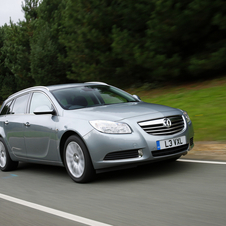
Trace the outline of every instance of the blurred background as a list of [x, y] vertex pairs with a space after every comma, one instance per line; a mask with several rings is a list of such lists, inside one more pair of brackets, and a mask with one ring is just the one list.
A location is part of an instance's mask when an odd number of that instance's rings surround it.
[[161, 1], [155, 0], [24, 0], [19, 8], [23, 13], [23, 17], [17, 21], [13, 20], [6, 21], [0, 28], [0, 103], [12, 93], [24, 88], [37, 85], [47, 85], [63, 83], [94, 81], [101, 81], [120, 87], [133, 94], [138, 94], [143, 101], [162, 104], [182, 109], [187, 111], [194, 124], [196, 141], [226, 141], [226, 37], [226, 3], [222, 0], [167, 0]]

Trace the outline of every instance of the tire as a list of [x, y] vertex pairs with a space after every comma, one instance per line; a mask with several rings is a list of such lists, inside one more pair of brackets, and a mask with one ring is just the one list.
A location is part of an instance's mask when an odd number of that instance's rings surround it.
[[17, 168], [18, 164], [18, 162], [16, 161], [12, 161], [10, 157], [6, 146], [3, 139], [1, 137], [0, 139], [0, 167], [1, 171], [8, 171], [15, 170]]
[[78, 137], [74, 135], [71, 135], [67, 140], [64, 147], [64, 156], [63, 154], [64, 160], [64, 164], [68, 173], [72, 180], [78, 183], [85, 183], [90, 181], [94, 179], [95, 173], [89, 153], [85, 145], [82, 140]]

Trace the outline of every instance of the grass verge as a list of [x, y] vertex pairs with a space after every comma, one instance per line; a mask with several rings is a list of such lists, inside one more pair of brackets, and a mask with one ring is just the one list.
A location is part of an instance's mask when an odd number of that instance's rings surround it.
[[171, 87], [173, 86], [154, 89], [149, 91], [145, 91], [141, 89], [134, 89], [128, 90], [129, 93], [136, 94], [145, 102], [161, 104], [173, 107], [182, 109], [187, 111], [193, 123], [194, 128], [195, 132], [195, 141], [226, 141], [226, 77], [218, 79], [215, 79], [211, 81], [199, 82], [185, 85], [181, 86]]

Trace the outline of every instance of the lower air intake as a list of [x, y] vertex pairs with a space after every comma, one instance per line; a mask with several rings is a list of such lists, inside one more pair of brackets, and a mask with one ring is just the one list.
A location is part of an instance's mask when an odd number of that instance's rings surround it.
[[170, 148], [161, 150], [153, 151], [152, 152], [153, 157], [157, 157], [166, 156], [168, 155], [180, 153], [180, 152], [185, 151], [187, 150], [189, 145], [187, 143], [186, 145], [182, 145], [178, 147]]
[[138, 150], [127, 150], [125, 151], [120, 151], [108, 153], [105, 157], [104, 160], [108, 161], [113, 160], [118, 160], [127, 159], [134, 158], [138, 158], [139, 156]]

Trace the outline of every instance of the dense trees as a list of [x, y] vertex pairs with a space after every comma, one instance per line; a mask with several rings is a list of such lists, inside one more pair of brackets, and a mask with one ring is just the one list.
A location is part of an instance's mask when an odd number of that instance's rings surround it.
[[36, 85], [32, 77], [30, 67], [30, 52], [31, 50], [30, 45], [30, 41], [33, 35], [34, 27], [34, 22], [37, 18], [37, 4], [38, 0], [25, 0], [25, 5], [21, 6], [25, 14], [25, 21], [20, 21], [16, 24], [13, 24], [10, 20], [10, 26], [5, 25], [1, 28], [3, 40], [2, 43], [1, 53], [4, 57], [2, 60], [2, 66], [7, 72], [1, 76], [5, 77], [6, 84], [2, 83], [1, 85], [2, 87], [1, 89], [4, 94], [3, 96], [7, 96], [14, 91], [34, 85]]
[[152, 0], [144, 0], [134, 1], [130, 0], [118, 1], [97, 1], [93, 0], [87, 1], [77, 0], [75, 1], [69, 0], [65, 22], [67, 30], [67, 35], [65, 44], [67, 47], [68, 59], [72, 64], [72, 69], [71, 78], [96, 78], [112, 82], [120, 81], [133, 82], [146, 82], [170, 80], [179, 80], [193, 77], [197, 78], [226, 72], [223, 65], [226, 59], [225, 50], [226, 33], [225, 32], [225, 16], [226, 2], [219, 0], [215, 1], [207, 0], [190, 0], [182, 1], [168, 0], [164, 1]]
[[[13, 74], [8, 68], [5, 64], [6, 54], [2, 51], [0, 53], [0, 101], [3, 101], [8, 95], [16, 90], [15, 87], [15, 78]], [[4, 44], [5, 36], [5, 31], [7, 28], [7, 26], [3, 26], [5, 27], [0, 28], [0, 45], [1, 51], [2, 49]]]
[[0, 95], [3, 96], [18, 89], [33, 85], [45, 85], [69, 82], [69, 80], [76, 81], [100, 80], [121, 86], [128, 86], [132, 84], [140, 85], [144, 83], [151, 83], [165, 81], [179, 81], [193, 78], [198, 79], [225, 73], [226, 47], [226, 3], [222, 0], [186, 0], [182, 1], [174, 0], [160, 1], [156, 0], [46, 0], [25, 0], [23, 7], [26, 19], [15, 24], [6, 25], [0, 28]]
[[66, 4], [63, 0], [45, 0], [39, 5], [38, 12], [39, 17], [37, 21], [36, 19], [34, 34], [30, 43], [31, 45], [31, 72], [34, 79], [37, 85], [46, 85], [55, 84], [59, 83], [66, 82], [66, 73], [67, 69], [64, 60], [66, 53], [65, 46], [60, 43], [59, 39], [62, 26], [62, 13], [65, 8]]

